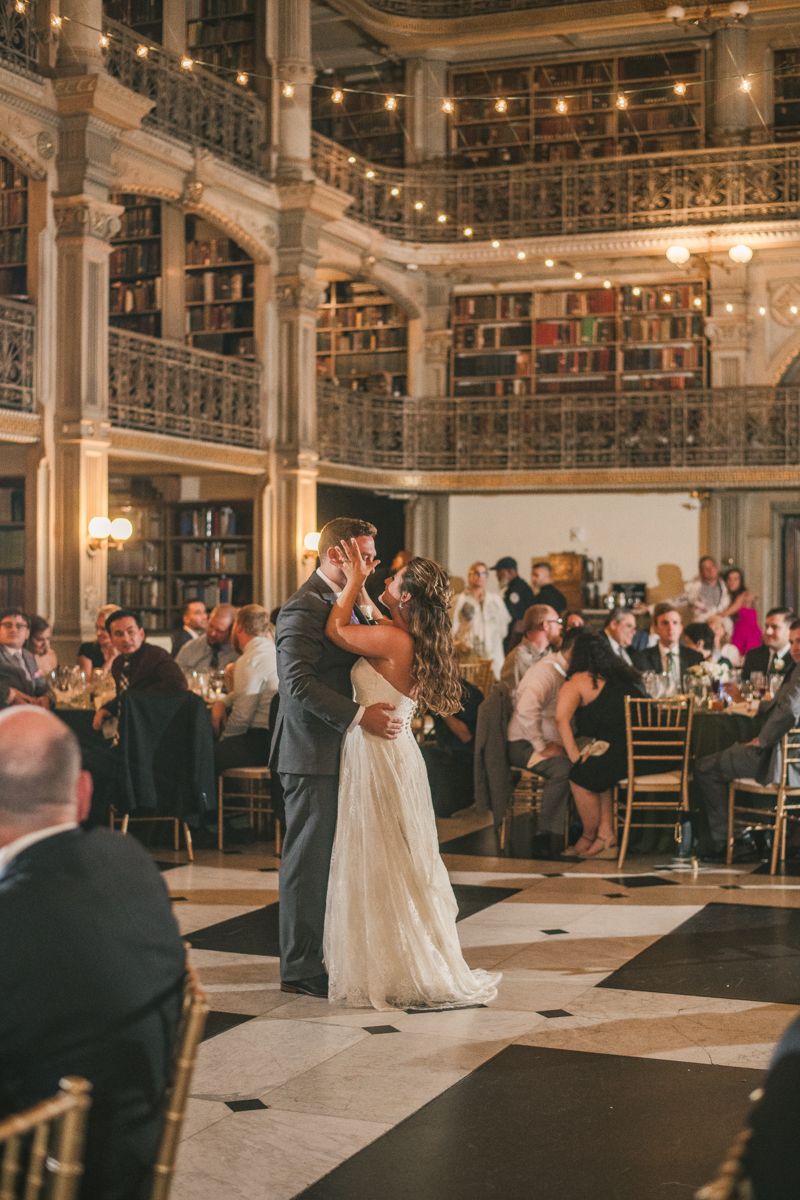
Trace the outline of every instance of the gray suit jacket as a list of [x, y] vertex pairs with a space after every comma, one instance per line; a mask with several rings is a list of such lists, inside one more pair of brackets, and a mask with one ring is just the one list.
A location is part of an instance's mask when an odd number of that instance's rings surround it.
[[495, 825], [500, 825], [505, 816], [513, 788], [513, 777], [508, 761], [507, 736], [509, 723], [512, 713], [511, 691], [505, 682], [496, 683], [488, 697], [479, 705], [475, 738], [474, 771], [474, 792], [477, 811], [492, 811]]
[[[781, 740], [788, 731], [800, 724], [800, 667], [793, 669], [778, 691], [774, 701], [769, 707], [769, 716], [758, 737], [761, 754], [756, 776], [757, 781], [763, 784], [779, 782], [781, 771]], [[800, 787], [800, 770], [791, 764], [788, 773], [788, 784], [792, 787]]]
[[[4, 646], [0, 646], [0, 678], [4, 684], [11, 686], [28, 695], [40, 696], [46, 693], [47, 683], [43, 677], [33, 678], [39, 669], [33, 654], [26, 650], [22, 649], [22, 656], [31, 678], [20, 667], [18, 658], [14, 655], [9, 654]], [[7, 689], [3, 688], [4, 700], [7, 701]]]
[[358, 656], [339, 648], [325, 638], [325, 625], [336, 597], [319, 574], [315, 572], [281, 608], [276, 629], [277, 662], [280, 698], [279, 716], [273, 738], [270, 766], [280, 773], [302, 775], [338, 775], [342, 738], [359, 711], [353, 697], [350, 671]]

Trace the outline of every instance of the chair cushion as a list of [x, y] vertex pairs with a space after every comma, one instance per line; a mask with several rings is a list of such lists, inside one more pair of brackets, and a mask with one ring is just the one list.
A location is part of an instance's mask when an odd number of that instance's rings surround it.
[[[661, 786], [671, 786], [680, 785], [682, 778], [682, 773], [679, 769], [675, 771], [636, 776], [634, 781], [636, 789], [647, 790], [649, 788], [657, 790]], [[628, 787], [628, 780], [625, 779], [619, 782], [619, 787]]]

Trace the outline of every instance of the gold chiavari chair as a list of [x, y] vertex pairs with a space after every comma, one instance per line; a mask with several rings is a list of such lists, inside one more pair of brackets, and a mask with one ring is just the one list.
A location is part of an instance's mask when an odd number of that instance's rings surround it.
[[281, 843], [280, 823], [274, 810], [271, 791], [271, 771], [269, 766], [229, 768], [222, 771], [218, 779], [218, 847], [221, 852], [224, 848], [224, 817], [226, 813], [249, 814], [251, 829], [256, 819], [260, 831], [262, 817], [266, 815], [273, 820], [275, 828], [276, 855], [280, 855]]
[[[614, 803], [618, 828], [622, 825], [618, 863], [618, 871], [623, 867], [631, 828], [674, 828], [676, 841], [680, 843], [682, 836], [682, 815], [689, 810], [688, 787], [690, 737], [694, 702], [693, 697], [683, 696], [659, 700], [625, 696], [625, 706], [628, 764], [628, 776], [614, 790]], [[631, 821], [634, 808], [644, 811], [671, 810], [677, 814], [673, 822]], [[663, 768], [656, 773], [634, 775], [636, 765], [649, 762]], [[653, 794], [676, 795], [675, 800], [653, 799]], [[620, 789], [625, 789], [624, 809], [620, 797]], [[648, 799], [637, 799], [637, 794], [648, 793]]]
[[516, 817], [525, 814], [538, 814], [540, 810], [544, 780], [538, 775], [526, 769], [511, 768], [515, 774], [519, 773], [519, 777], [515, 785], [507, 806], [500, 828], [499, 842], [501, 851], [505, 850], [507, 831]]
[[[785, 861], [787, 822], [789, 813], [800, 809], [800, 803], [787, 803], [787, 797], [800, 799], [800, 788], [788, 786], [789, 767], [794, 766], [800, 768], [800, 728], [796, 727], [786, 733], [781, 743], [781, 772], [779, 784], [760, 785], [755, 779], [736, 779], [729, 784], [727, 859], [728, 866], [732, 863], [735, 828], [751, 830], [773, 830], [773, 840], [770, 874], [776, 874], [779, 852], [781, 861]], [[753, 795], [776, 796], [775, 810], [761, 808], [750, 805], [736, 803], [736, 792], [743, 792]]]
[[493, 660], [488, 658], [462, 659], [459, 664], [459, 672], [462, 678], [478, 687], [485, 697], [489, 694], [495, 682]]
[[167, 1200], [170, 1191], [179, 1139], [188, 1100], [190, 1085], [198, 1048], [203, 1034], [208, 1010], [207, 998], [200, 988], [193, 968], [187, 960], [182, 1009], [175, 1049], [173, 1076], [166, 1096], [164, 1122], [157, 1159], [154, 1169], [150, 1200]]
[[0, 1199], [9, 1200], [75, 1200], [83, 1173], [83, 1150], [87, 1114], [91, 1101], [91, 1086], [85, 1079], [69, 1076], [60, 1079], [58, 1094], [26, 1110], [0, 1121]]
[[752, 1132], [749, 1128], [739, 1134], [728, 1153], [728, 1157], [719, 1169], [717, 1176], [713, 1181], [699, 1189], [695, 1194], [695, 1200], [753, 1200], [752, 1185], [745, 1172], [743, 1157]]

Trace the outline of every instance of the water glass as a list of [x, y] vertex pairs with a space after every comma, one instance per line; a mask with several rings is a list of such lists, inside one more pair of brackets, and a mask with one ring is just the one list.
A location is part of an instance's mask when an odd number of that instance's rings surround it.
[[768, 689], [768, 683], [766, 674], [759, 672], [751, 672], [750, 681], [755, 692], [759, 696], [764, 696]]
[[779, 673], [774, 673], [769, 675], [768, 680], [768, 688], [771, 698], [775, 697], [784, 680], [785, 676]]

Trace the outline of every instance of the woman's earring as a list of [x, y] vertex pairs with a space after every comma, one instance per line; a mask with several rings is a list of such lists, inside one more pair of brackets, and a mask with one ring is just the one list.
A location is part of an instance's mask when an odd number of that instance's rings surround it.
[[403, 612], [403, 603], [402, 599], [398, 599], [398, 612], [401, 616]]

